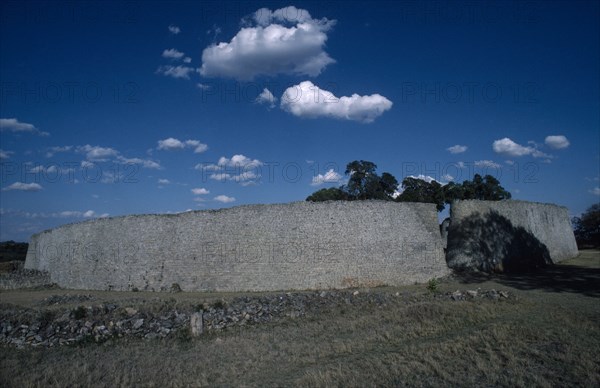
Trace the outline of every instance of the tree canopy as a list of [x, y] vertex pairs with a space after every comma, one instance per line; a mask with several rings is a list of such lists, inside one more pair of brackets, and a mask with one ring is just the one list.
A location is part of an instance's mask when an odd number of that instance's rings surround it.
[[511, 194], [501, 186], [499, 181], [494, 176], [475, 174], [472, 180], [464, 180], [462, 184], [453, 182], [444, 185], [434, 180], [428, 181], [413, 177], [407, 177], [402, 180], [402, 192], [398, 195], [398, 181], [392, 174], [385, 172], [380, 176], [376, 173], [377, 165], [369, 161], [360, 160], [347, 163], [345, 173], [348, 177], [348, 183], [337, 188], [331, 188], [321, 189], [308, 196], [306, 200], [315, 202], [331, 200], [367, 200], [371, 199], [388, 200], [394, 200], [400, 202], [415, 202], [434, 203], [438, 211], [442, 211], [446, 205], [455, 200], [471, 199], [486, 200], [502, 200], [511, 198]]
[[336, 188], [330, 188], [318, 190], [309, 196], [306, 200], [315, 202], [331, 200], [367, 200], [371, 199], [388, 200], [393, 200], [393, 195], [396, 191], [398, 187], [398, 182], [392, 174], [385, 172], [380, 176], [376, 173], [377, 166], [372, 162], [361, 160], [348, 163], [346, 167], [345, 173], [349, 178], [347, 184]]
[[572, 220], [574, 231], [578, 246], [583, 247], [589, 246], [590, 247], [600, 247], [600, 204], [595, 204], [590, 207], [579, 217], [574, 217]]

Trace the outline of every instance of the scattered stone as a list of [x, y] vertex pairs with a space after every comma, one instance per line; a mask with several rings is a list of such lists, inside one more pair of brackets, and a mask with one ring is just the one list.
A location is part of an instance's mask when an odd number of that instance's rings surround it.
[[[209, 305], [202, 311], [198, 312], [191, 306], [187, 309], [164, 300], [164, 308], [156, 312], [145, 310], [143, 306], [125, 307], [110, 303], [78, 307], [85, 311], [85, 315], [73, 315], [70, 306], [59, 307], [46, 311], [38, 309], [12, 306], [0, 309], [0, 345], [4, 344], [19, 348], [30, 346], [43, 347], [72, 345], [78, 342], [90, 341], [100, 343], [109, 339], [131, 336], [148, 340], [176, 336], [178, 332], [187, 331], [196, 337], [207, 331], [220, 331], [248, 325], [261, 324], [286, 319], [301, 319], [307, 316], [316, 316], [326, 310], [344, 305], [356, 310], [366, 306], [383, 308], [399, 303], [418, 303], [433, 296], [429, 293], [424, 294], [404, 292], [367, 291], [363, 290], [335, 290], [251, 296], [243, 296]], [[472, 301], [484, 299], [499, 301], [516, 298], [507, 291], [485, 290], [477, 289], [434, 294], [433, 298], [451, 301]], [[51, 300], [63, 304], [62, 296]], [[221, 343], [223, 339], [217, 339], [215, 343]]]
[[202, 334], [204, 329], [203, 326], [203, 316], [202, 312], [196, 312], [191, 315], [190, 320], [191, 335], [195, 337], [198, 336]]

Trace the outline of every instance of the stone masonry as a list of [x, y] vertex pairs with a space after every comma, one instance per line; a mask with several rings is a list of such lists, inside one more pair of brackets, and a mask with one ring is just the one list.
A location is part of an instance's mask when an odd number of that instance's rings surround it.
[[487, 272], [517, 272], [535, 269], [542, 266], [559, 262], [577, 256], [578, 251], [567, 208], [556, 205], [513, 200], [505, 201], [488, 201], [466, 200], [453, 203], [451, 209], [451, 219], [448, 231], [447, 262], [450, 267], [456, 269], [475, 269]]
[[365, 286], [413, 284], [449, 274], [444, 255], [436, 211], [433, 204], [378, 201], [338, 201], [321, 203], [301, 202], [285, 204], [241, 206], [227, 209], [187, 212], [173, 215], [135, 215], [93, 220], [66, 225], [39, 233], [32, 237], [25, 267], [49, 272], [52, 281], [65, 288], [107, 290], [169, 290], [175, 282], [185, 291], [248, 291], [343, 288]]

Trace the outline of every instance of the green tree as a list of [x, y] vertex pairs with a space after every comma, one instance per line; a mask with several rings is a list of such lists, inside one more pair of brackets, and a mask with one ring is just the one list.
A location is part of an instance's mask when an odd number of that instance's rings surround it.
[[362, 161], [354, 161], [347, 164], [345, 174], [350, 176], [349, 177], [348, 183], [345, 188], [350, 198], [361, 200], [370, 199], [369, 196], [376, 190], [379, 178], [375, 172], [377, 166], [372, 162], [360, 160]]
[[403, 192], [395, 200], [399, 202], [411, 202], [434, 203], [438, 211], [445, 209], [444, 200], [444, 192], [442, 186], [439, 182], [435, 181], [428, 182], [422, 179], [410, 177], [406, 177], [402, 182]]
[[[511, 194], [501, 186], [499, 181], [495, 177], [488, 175], [482, 178], [480, 174], [475, 174], [472, 181], [467, 180], [462, 183], [462, 198], [458, 197], [451, 199], [466, 199], [489, 200], [502, 200], [511, 198]], [[460, 194], [460, 190], [454, 189], [454, 194]]]
[[392, 196], [398, 187], [398, 182], [392, 174], [385, 172], [380, 176], [376, 173], [377, 166], [373, 162], [361, 160], [351, 162], [347, 164], [345, 174], [349, 176], [347, 185], [337, 188], [321, 189], [307, 197], [307, 201], [346, 200], [367, 200], [371, 199], [386, 200], [393, 200]]
[[447, 204], [451, 204], [455, 200], [465, 199], [465, 188], [462, 184], [458, 184], [454, 182], [450, 182], [443, 186], [444, 202]]
[[345, 192], [339, 188], [332, 187], [334, 188], [325, 188], [317, 191], [312, 194], [306, 198], [306, 201], [318, 202], [332, 200], [348, 200], [347, 196]]
[[574, 227], [574, 231], [578, 246], [583, 247], [600, 247], [600, 204], [595, 204], [590, 207], [579, 217], [573, 217], [572, 222]]

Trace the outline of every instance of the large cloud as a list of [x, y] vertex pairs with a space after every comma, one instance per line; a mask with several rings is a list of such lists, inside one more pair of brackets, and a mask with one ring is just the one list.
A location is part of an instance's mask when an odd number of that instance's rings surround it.
[[286, 90], [281, 98], [281, 108], [297, 116], [310, 118], [325, 117], [357, 121], [367, 123], [374, 121], [376, 118], [392, 107], [392, 102], [383, 96], [376, 94], [362, 96], [355, 94], [349, 97], [345, 96], [338, 98], [330, 92], [319, 88], [309, 81], [304, 81], [297, 85], [291, 87]]
[[209, 46], [202, 51], [202, 66], [199, 73], [206, 77], [224, 77], [242, 80], [250, 80], [259, 75], [292, 74], [314, 76], [319, 75], [326, 66], [335, 62], [323, 49], [327, 39], [327, 32], [335, 24], [335, 20], [321, 19], [313, 19], [307, 11], [292, 6], [272, 11], [265, 8], [256, 11], [251, 20], [245, 20], [249, 26], [243, 28], [228, 42], [223, 42]]

